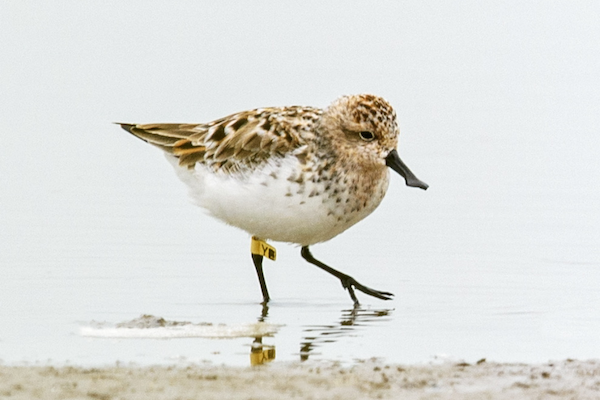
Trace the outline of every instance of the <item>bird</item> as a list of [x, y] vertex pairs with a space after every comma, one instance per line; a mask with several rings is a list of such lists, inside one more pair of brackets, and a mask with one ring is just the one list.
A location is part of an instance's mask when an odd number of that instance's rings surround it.
[[384, 300], [392, 300], [393, 293], [369, 288], [350, 276], [316, 259], [308, 248], [312, 245], [328, 241], [371, 214], [379, 205], [387, 191], [390, 178], [389, 168], [403, 177], [407, 186], [427, 189], [428, 185], [417, 178], [400, 158], [397, 149], [399, 131], [395, 110], [384, 98], [372, 94], [344, 95], [325, 108], [305, 106], [268, 107], [239, 112], [207, 123], [118, 123], [122, 128], [138, 138], [162, 150], [180, 178], [188, 186], [192, 200], [214, 217], [252, 235], [251, 256], [259, 282], [265, 306], [270, 300], [263, 269], [263, 257], [275, 259], [275, 249], [266, 241], [283, 242], [299, 245], [301, 256], [308, 262], [337, 277], [356, 305], [360, 304], [354, 290]]

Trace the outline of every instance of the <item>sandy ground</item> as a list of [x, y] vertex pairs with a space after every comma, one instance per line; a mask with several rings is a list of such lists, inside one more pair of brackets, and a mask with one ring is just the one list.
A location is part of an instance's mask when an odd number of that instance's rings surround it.
[[374, 361], [363, 362], [351, 367], [344, 367], [334, 364], [275, 364], [243, 368], [216, 366], [130, 367], [113, 367], [94, 369], [71, 367], [33, 366], [0, 366], [0, 398], [5, 399], [255, 399], [381, 399], [600, 399], [600, 360], [590, 361], [568, 360], [543, 364], [501, 364], [482, 361], [476, 364], [446, 363], [439, 365], [389, 365]]

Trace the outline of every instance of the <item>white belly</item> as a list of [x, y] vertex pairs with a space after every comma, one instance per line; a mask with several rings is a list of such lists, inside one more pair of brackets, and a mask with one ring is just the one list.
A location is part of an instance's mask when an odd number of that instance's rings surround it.
[[[237, 173], [232, 175], [222, 172], [216, 173], [202, 164], [197, 164], [194, 170], [179, 167], [177, 159], [171, 156], [166, 156], [175, 168], [179, 177], [189, 186], [191, 195], [195, 203], [205, 209], [213, 216], [231, 225], [242, 229], [253, 235], [263, 239], [309, 245], [329, 240], [364, 218], [378, 206], [387, 188], [388, 179], [384, 180], [376, 195], [369, 197], [369, 205], [358, 210], [350, 210], [349, 203], [345, 197], [340, 199], [330, 196], [325, 190], [325, 183], [314, 183], [308, 180], [301, 184], [288, 180], [300, 167], [297, 158], [292, 156], [281, 159], [279, 166], [269, 162], [262, 167], [246, 174]], [[311, 196], [314, 191], [321, 194]]]

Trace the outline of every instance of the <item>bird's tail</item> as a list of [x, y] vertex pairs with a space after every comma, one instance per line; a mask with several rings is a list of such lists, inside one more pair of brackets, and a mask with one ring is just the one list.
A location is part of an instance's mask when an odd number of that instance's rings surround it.
[[138, 138], [163, 150], [169, 153], [174, 153], [174, 148], [178, 147], [190, 141], [190, 137], [199, 133], [197, 124], [185, 124], [167, 123], [145, 124], [115, 123], [122, 127], [122, 128]]

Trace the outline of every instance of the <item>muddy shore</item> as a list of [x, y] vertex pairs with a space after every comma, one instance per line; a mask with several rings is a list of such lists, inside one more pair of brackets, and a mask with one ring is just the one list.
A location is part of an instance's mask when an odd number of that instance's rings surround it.
[[567, 360], [538, 364], [503, 364], [481, 361], [473, 364], [447, 362], [435, 365], [404, 365], [386, 364], [376, 361], [366, 361], [350, 367], [344, 367], [334, 363], [302, 363], [274, 364], [245, 368], [205, 365], [154, 367], [119, 366], [100, 368], [92, 368], [40, 366], [0, 366], [0, 398], [5, 399], [177, 399], [347, 399], [352, 398], [375, 399], [381, 398], [424, 399], [540, 399], [595, 399], [600, 398], [600, 360], [585, 361]]

